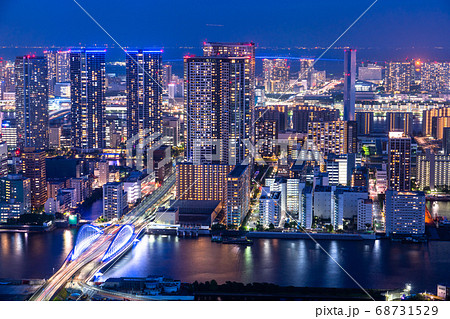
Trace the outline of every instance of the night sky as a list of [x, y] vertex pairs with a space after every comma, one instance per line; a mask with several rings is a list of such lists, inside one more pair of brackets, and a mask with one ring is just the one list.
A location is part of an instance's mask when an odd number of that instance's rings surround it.
[[[214, 0], [173, 0], [126, 0], [77, 0], [123, 46], [199, 46], [203, 40], [218, 41], [254, 41], [260, 46], [328, 46], [341, 33], [371, 4], [374, 0], [293, 0], [289, 1], [239, 0], [218, 1]], [[340, 46], [371, 47], [385, 48], [402, 47], [448, 47], [450, 40], [450, 0], [379, 0], [363, 19], [336, 44]], [[0, 0], [0, 45], [18, 45], [23, 46], [44, 45], [69, 46], [113, 43], [72, 0]]]

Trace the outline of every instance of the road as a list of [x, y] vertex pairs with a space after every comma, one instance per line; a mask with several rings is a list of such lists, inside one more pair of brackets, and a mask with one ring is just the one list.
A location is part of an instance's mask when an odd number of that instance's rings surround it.
[[[172, 191], [175, 185], [175, 173], [168, 177], [164, 183], [124, 217], [119, 222], [105, 228], [103, 234], [84, 252], [75, 260], [70, 262], [68, 257], [62, 266], [30, 299], [38, 301], [45, 300], [52, 300], [59, 290], [65, 286], [70, 281], [74, 279], [81, 282], [87, 282], [101, 269], [107, 265], [101, 261], [102, 258], [122, 225], [129, 224], [134, 225], [136, 237], [142, 231], [144, 231], [147, 224], [151, 219], [159, 205], [160, 205], [172, 197]], [[127, 246], [123, 248], [122, 253], [131, 247], [132, 241]], [[119, 258], [123, 254], [119, 253], [115, 258]], [[113, 263], [114, 259], [109, 261]]]

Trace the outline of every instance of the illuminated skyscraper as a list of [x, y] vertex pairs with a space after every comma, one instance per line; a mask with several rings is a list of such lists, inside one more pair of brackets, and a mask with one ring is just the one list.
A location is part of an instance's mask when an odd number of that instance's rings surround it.
[[263, 62], [264, 82], [266, 91], [270, 93], [282, 93], [289, 88], [289, 67], [286, 59], [273, 59], [275, 60], [268, 59], [264, 59]]
[[72, 137], [72, 147], [79, 152], [89, 152], [105, 147], [105, 131], [106, 127], [105, 116], [105, 109], [106, 105], [105, 98], [106, 89], [105, 72], [105, 54], [106, 50], [71, 50], [70, 55], [71, 97]]
[[30, 179], [30, 183], [31, 205], [33, 209], [38, 209], [44, 205], [48, 197], [46, 175], [46, 164], [45, 166], [46, 155], [44, 151], [34, 150], [34, 148], [25, 148], [22, 154], [23, 176]]
[[54, 95], [54, 87], [56, 82], [57, 62], [57, 51], [55, 50], [45, 50], [44, 53], [47, 62], [48, 78], [48, 85], [49, 95]]
[[185, 106], [187, 114], [186, 120], [187, 124], [187, 158], [195, 164], [204, 164], [213, 163], [234, 165], [240, 163], [244, 160], [246, 152], [244, 140], [250, 137], [251, 116], [250, 109], [250, 101], [252, 94], [250, 90], [250, 62], [248, 58], [204, 57], [185, 57]]
[[242, 139], [249, 139], [254, 143], [254, 126], [256, 119], [254, 114], [255, 110], [255, 44], [251, 42], [225, 43], [216, 42], [205, 42], [203, 48], [204, 56], [237, 57], [245, 57], [245, 81], [241, 84], [245, 85], [241, 89], [245, 97], [240, 103], [244, 103], [240, 107], [241, 111], [239, 112], [241, 119], [233, 119], [233, 121], [241, 121], [243, 126], [240, 130], [243, 135]]
[[355, 121], [355, 95], [356, 67], [356, 50], [349, 49], [344, 51], [344, 115], [343, 117], [344, 121]]
[[410, 86], [412, 77], [411, 74], [413, 66], [410, 62], [389, 62], [386, 67], [385, 78], [385, 84], [386, 92], [394, 93], [395, 92], [410, 92]]
[[411, 186], [411, 138], [402, 132], [389, 132], [388, 151], [388, 162], [389, 168], [388, 170], [389, 188], [398, 191], [409, 191]]
[[16, 107], [17, 117], [18, 139], [19, 147], [33, 147], [37, 149], [46, 149], [49, 145], [48, 128], [49, 130], [48, 107], [48, 92], [47, 69], [47, 63], [45, 57], [26, 56], [16, 58], [15, 65], [16, 87]]
[[56, 57], [56, 82], [59, 83], [70, 82], [70, 51], [58, 51]]
[[314, 59], [300, 59], [300, 66], [299, 79], [302, 80], [307, 80], [309, 79], [311, 74], [314, 70], [313, 63], [314, 65]]
[[[127, 134], [129, 138], [138, 134], [141, 138], [154, 133], [161, 133], [162, 127], [161, 107], [162, 101], [162, 50], [129, 50], [126, 57], [127, 79]], [[143, 134], [145, 130], [148, 134]]]

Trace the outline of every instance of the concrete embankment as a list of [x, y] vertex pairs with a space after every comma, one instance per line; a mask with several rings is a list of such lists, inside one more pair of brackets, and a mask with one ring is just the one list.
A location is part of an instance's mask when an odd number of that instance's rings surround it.
[[249, 232], [245, 235], [249, 238], [255, 238], [278, 239], [310, 239], [312, 238], [318, 240], [348, 240], [352, 241], [365, 240], [376, 240], [376, 234], [344, 234], [322, 233], [311, 233], [287, 232]]

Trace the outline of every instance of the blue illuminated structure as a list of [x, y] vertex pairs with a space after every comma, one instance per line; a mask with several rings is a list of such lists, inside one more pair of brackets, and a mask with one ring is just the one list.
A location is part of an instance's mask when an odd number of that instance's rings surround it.
[[121, 227], [113, 240], [107, 250], [103, 258], [102, 257], [102, 262], [106, 262], [112, 259], [122, 252], [128, 244], [134, 240], [134, 226], [127, 224]]
[[71, 261], [75, 260], [104, 232], [98, 227], [94, 226], [90, 224], [86, 224], [81, 227], [78, 233], [75, 245], [69, 257], [70, 262]]

